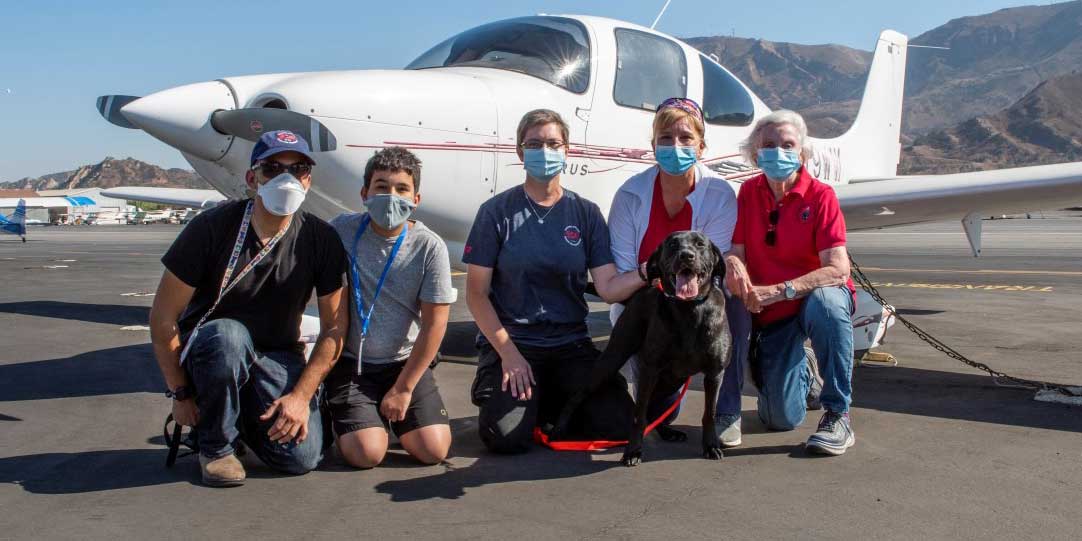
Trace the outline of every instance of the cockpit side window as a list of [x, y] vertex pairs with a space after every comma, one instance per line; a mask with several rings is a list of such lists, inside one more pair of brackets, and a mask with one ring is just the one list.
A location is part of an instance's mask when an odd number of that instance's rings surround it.
[[617, 104], [652, 111], [664, 100], [671, 97], [686, 97], [687, 75], [687, 65], [683, 49], [675, 42], [652, 34], [635, 30], [619, 28], [615, 30], [617, 53], [617, 61], [614, 90], [614, 99]]
[[507, 70], [534, 76], [575, 93], [584, 93], [590, 84], [590, 44], [585, 27], [576, 20], [554, 17], [523, 17], [488, 24], [466, 31], [437, 45], [409, 64], [405, 69], [422, 69], [444, 67], [480, 67]]
[[702, 66], [704, 87], [703, 92], [703, 110], [706, 122], [710, 124], [733, 126], [747, 126], [751, 124], [754, 118], [754, 108], [751, 98], [748, 93], [735, 77], [717, 64], [701, 54], [700, 57]]

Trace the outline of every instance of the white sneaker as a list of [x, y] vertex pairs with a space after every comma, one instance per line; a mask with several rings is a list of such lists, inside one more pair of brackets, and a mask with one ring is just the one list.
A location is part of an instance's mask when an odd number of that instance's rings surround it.
[[720, 442], [723, 448], [732, 448], [742, 445], [741, 417], [740, 414], [721, 414], [716, 417], [715, 425], [719, 433]]

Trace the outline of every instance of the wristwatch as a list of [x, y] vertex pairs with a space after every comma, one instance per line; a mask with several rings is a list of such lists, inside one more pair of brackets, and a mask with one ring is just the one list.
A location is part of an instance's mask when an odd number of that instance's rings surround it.
[[796, 296], [796, 291], [792, 281], [784, 281], [784, 295], [785, 299], [790, 300], [794, 299]]
[[195, 396], [191, 388], [187, 386], [182, 385], [173, 390], [168, 390], [164, 393], [166, 397], [178, 401], [184, 401]]

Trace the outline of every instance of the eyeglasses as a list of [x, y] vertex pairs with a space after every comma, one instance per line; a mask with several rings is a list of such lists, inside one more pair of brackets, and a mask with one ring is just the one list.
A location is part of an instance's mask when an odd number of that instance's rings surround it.
[[765, 242], [767, 246], [774, 246], [776, 241], [776, 228], [779, 218], [779, 213], [776, 208], [769, 213], [769, 227], [766, 233]]
[[520, 146], [525, 149], [536, 150], [546, 147], [552, 150], [558, 150], [568, 145], [562, 141], [554, 140], [548, 140], [544, 141], [536, 139], [525, 140]]
[[309, 176], [313, 166], [305, 162], [300, 162], [288, 165], [273, 161], [264, 161], [252, 167], [253, 172], [258, 168], [264, 177], [269, 178], [275, 177], [287, 171], [292, 175], [299, 178]]

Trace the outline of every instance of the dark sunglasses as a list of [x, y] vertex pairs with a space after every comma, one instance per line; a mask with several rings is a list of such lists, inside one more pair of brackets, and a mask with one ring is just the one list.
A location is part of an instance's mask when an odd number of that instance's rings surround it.
[[766, 233], [765, 242], [768, 246], [774, 246], [776, 239], [776, 228], [779, 218], [779, 214], [778, 209], [773, 209], [769, 215], [769, 228]]
[[289, 165], [287, 165], [274, 161], [264, 161], [252, 167], [253, 171], [257, 168], [260, 170], [263, 176], [269, 179], [277, 176], [287, 171], [292, 175], [297, 178], [308, 176], [312, 170], [312, 165], [305, 162], [300, 162]]

